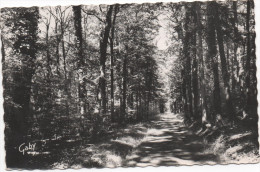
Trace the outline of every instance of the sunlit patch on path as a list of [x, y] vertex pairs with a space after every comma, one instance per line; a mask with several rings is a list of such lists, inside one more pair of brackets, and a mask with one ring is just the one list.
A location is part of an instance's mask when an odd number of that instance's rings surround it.
[[141, 143], [131, 154], [127, 156], [123, 166], [137, 166], [141, 167], [150, 166], [162, 166], [183, 165], [206, 164], [216, 164], [218, 161], [218, 157], [212, 154], [207, 154], [203, 153], [204, 148], [202, 140], [197, 136], [190, 132], [184, 125], [181, 116], [176, 114], [166, 113], [161, 115], [159, 120], [151, 123], [151, 128], [147, 130], [146, 136]]

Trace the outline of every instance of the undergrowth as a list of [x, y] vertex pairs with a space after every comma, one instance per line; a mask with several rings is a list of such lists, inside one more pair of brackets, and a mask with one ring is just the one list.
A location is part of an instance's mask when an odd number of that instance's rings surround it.
[[235, 127], [230, 127], [228, 126], [216, 129], [211, 129], [207, 132], [203, 132], [198, 124], [193, 124], [189, 127], [194, 133], [194, 134], [198, 135], [203, 138], [203, 141], [205, 145], [205, 153], [212, 153], [219, 156], [220, 163], [223, 164], [231, 163], [235, 164], [248, 163], [260, 163], [259, 146], [258, 141], [258, 136], [257, 132], [248, 129]]

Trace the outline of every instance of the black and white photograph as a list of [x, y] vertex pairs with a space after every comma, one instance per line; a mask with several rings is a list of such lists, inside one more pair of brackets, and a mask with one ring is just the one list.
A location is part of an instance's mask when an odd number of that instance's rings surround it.
[[259, 147], [257, 70], [256, 35], [260, 33], [255, 30], [255, 0], [193, 1], [171, 1], [166, 2], [147, 2], [143, 3], [123, 2], [112, 3], [21, 7], [1, 7], [0, 15], [1, 45], [3, 115], [1, 119], [4, 126], [5, 169], [34, 170], [112, 168], [125, 167], [165, 167], [201, 165], [254, 164], [260, 163]]

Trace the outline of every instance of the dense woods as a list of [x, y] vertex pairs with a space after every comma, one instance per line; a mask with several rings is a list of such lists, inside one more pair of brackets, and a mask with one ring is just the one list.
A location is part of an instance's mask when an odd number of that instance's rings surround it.
[[157, 17], [149, 11], [150, 6], [156, 8], [151, 5], [117, 5], [83, 6], [64, 7], [22, 8], [2, 9], [2, 16], [4, 20], [2, 34], [2, 44], [4, 76], [5, 100], [4, 106], [5, 110], [6, 136], [15, 134], [15, 137], [6, 137], [6, 144], [12, 148], [28, 140], [53, 138], [54, 135], [63, 139], [80, 137], [86, 139], [94, 139], [108, 130], [112, 125], [124, 125], [130, 122], [148, 120], [152, 114], [156, 113], [160, 97], [160, 84], [158, 80], [155, 56], [156, 47], [151, 42], [158, 27], [155, 22]]
[[[91, 6], [84, 5], [61, 7], [1, 8], [1, 48], [3, 72], [5, 137], [6, 158], [8, 167], [24, 167], [25, 162], [30, 155], [25, 155], [18, 151], [20, 144], [34, 142], [43, 146], [52, 140], [58, 140], [62, 142], [78, 141], [82, 144], [95, 143], [111, 133], [116, 129], [123, 128], [130, 124], [143, 123], [154, 119], [157, 114], [163, 113], [168, 110], [175, 114], [182, 114], [186, 125], [199, 127], [201, 135], [214, 131], [220, 131], [224, 128], [251, 130], [255, 135], [253, 142], [257, 144], [257, 103], [255, 37], [254, 4], [252, 0], [244, 1], [159, 3], [153, 4], [122, 4]], [[163, 49], [159, 47], [156, 41], [161, 27], [160, 20], [165, 22], [166, 31], [163, 39], [168, 40], [168, 47]]]
[[187, 123], [199, 123], [203, 128], [220, 127], [225, 123], [234, 127], [243, 127], [256, 128], [258, 119], [257, 110], [256, 67], [255, 43], [254, 16], [254, 5], [253, 1], [247, 1], [213, 2], [203, 3], [199, 2], [170, 4], [171, 17], [173, 34], [172, 38], [174, 40], [175, 47], [169, 50], [169, 53], [176, 54], [177, 58], [172, 68], [171, 79], [171, 89], [172, 111], [184, 112]]

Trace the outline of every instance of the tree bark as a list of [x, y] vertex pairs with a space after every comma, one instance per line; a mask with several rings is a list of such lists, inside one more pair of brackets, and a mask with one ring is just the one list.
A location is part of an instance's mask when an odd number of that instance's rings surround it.
[[[64, 37], [64, 25], [63, 20], [62, 18], [60, 23], [61, 27], [61, 38], [62, 52], [63, 62], [64, 78], [64, 89], [66, 96], [65, 104], [66, 108], [66, 113], [68, 117], [69, 117], [70, 113], [69, 102], [70, 97], [69, 88], [69, 80], [67, 75], [67, 71], [66, 56], [65, 44]], [[68, 119], [68, 125], [69, 123], [69, 118]]]
[[198, 30], [197, 28], [198, 38], [198, 53], [200, 68], [200, 86], [201, 104], [201, 108], [202, 114], [201, 119], [202, 124], [203, 124], [207, 123], [208, 117], [207, 113], [206, 100], [205, 77], [204, 71], [205, 65], [205, 57], [203, 54], [202, 36], [202, 29], [200, 9], [200, 3], [196, 2], [197, 22]]
[[46, 50], [47, 64], [47, 76], [48, 80], [50, 80], [51, 72], [51, 62], [50, 62], [51, 60], [49, 48], [49, 29], [50, 23], [47, 23], [46, 28], [46, 39], [45, 37], [46, 41]]
[[188, 3], [185, 7], [186, 12], [185, 13], [185, 20], [184, 27], [185, 33], [183, 51], [184, 51], [183, 54], [185, 61], [185, 65], [184, 63], [185, 69], [185, 74], [186, 90], [186, 94], [185, 92], [187, 103], [187, 108], [188, 112], [186, 115], [187, 119], [190, 120], [193, 115], [192, 106], [192, 100], [191, 79], [192, 81], [191, 72], [191, 55], [190, 50], [191, 40], [191, 36], [192, 36], [189, 24], [191, 22], [190, 19], [191, 14], [190, 7], [188, 7]]
[[103, 77], [100, 78], [100, 87], [101, 99], [102, 113], [105, 114], [106, 112], [106, 76], [105, 77], [106, 71], [106, 67], [107, 51], [107, 47], [109, 36], [110, 31], [111, 27], [111, 20], [113, 8], [113, 5], [110, 5], [106, 15], [106, 24], [105, 28], [104, 33], [102, 36], [102, 40], [100, 40], [100, 64], [102, 72]]
[[[5, 51], [5, 47], [3, 35], [1, 35], [1, 47], [2, 61], [2, 70], [4, 73], [4, 71], [6, 67], [4, 66], [6, 66], [5, 61], [6, 54]], [[3, 73], [3, 88], [5, 89], [6, 88], [7, 76]]]
[[250, 27], [249, 23], [250, 19], [250, 0], [247, 0], [247, 6], [246, 23], [247, 40], [247, 56], [245, 68], [246, 75], [246, 79], [245, 83], [246, 87], [246, 103], [245, 112], [248, 114], [250, 110], [251, 98], [250, 99], [251, 94], [250, 83], [250, 67], [251, 55], [251, 51], [250, 34]]
[[[127, 94], [126, 96], [127, 90], [127, 58], [125, 55], [123, 58], [123, 82], [122, 84], [123, 88], [122, 99], [121, 114], [121, 118], [122, 122], [124, 122], [126, 114], [126, 102]], [[128, 48], [126, 45], [126, 51], [127, 53]]]
[[185, 115], [186, 118], [188, 118], [188, 114], [189, 114], [188, 110], [188, 106], [186, 92], [187, 88], [186, 87], [186, 82], [185, 71], [183, 68], [181, 72], [182, 80], [182, 84], [181, 88], [182, 92], [181, 93], [182, 97], [183, 111]]
[[60, 74], [59, 68], [60, 62], [59, 51], [60, 39], [58, 35], [58, 22], [56, 18], [55, 23], [55, 27], [56, 41], [56, 49], [55, 53], [56, 57], [56, 71], [59, 76]]
[[81, 11], [81, 7], [80, 5], [78, 6], [73, 6], [74, 18], [74, 22], [76, 41], [76, 47], [77, 51], [76, 53], [78, 57], [78, 68], [79, 84], [78, 88], [79, 104], [80, 114], [83, 115], [85, 114], [85, 109], [86, 111], [85, 104], [86, 103], [85, 101], [84, 94], [85, 90], [83, 76], [83, 68], [84, 64], [83, 53], [83, 46], [82, 23], [81, 25], [82, 19]]
[[2, 63], [6, 62], [5, 61], [5, 48], [3, 36], [1, 34], [1, 47], [2, 59]]
[[217, 51], [216, 42], [215, 23], [216, 22], [215, 19], [216, 14], [214, 2], [208, 2], [207, 7], [207, 12], [208, 20], [207, 24], [208, 26], [207, 35], [208, 53], [208, 57], [211, 62], [212, 70], [213, 70], [214, 84], [213, 95], [214, 113], [215, 115], [220, 114], [221, 114], [221, 106], [220, 89], [219, 82], [218, 63]]
[[232, 79], [232, 90], [234, 90], [236, 85], [237, 86], [239, 87], [238, 91], [239, 89], [240, 91], [239, 74], [239, 64], [237, 58], [238, 41], [238, 30], [237, 25], [238, 21], [237, 16], [237, 1], [233, 1], [233, 7], [234, 17], [232, 25], [233, 25], [234, 39], [233, 37], [234, 41], [234, 55], [233, 59], [234, 63], [232, 64], [234, 64], [232, 68], [236, 68], [235, 69], [232, 75], [233, 76]]
[[52, 99], [51, 82], [52, 71], [51, 68], [51, 58], [49, 46], [49, 31], [50, 23], [51, 15], [47, 21], [46, 26], [46, 34], [45, 38], [46, 44], [46, 50], [47, 66], [47, 79], [46, 81], [48, 86], [47, 91], [46, 98], [47, 96], [47, 107], [45, 108], [50, 109], [52, 104]]
[[[197, 31], [197, 27], [194, 27], [192, 32], [193, 34], [191, 39], [192, 47], [192, 83], [193, 101], [193, 112], [194, 118], [198, 119], [198, 104], [199, 100], [198, 85], [198, 71], [197, 54], [197, 35], [196, 37]], [[196, 3], [193, 3], [192, 8], [192, 23], [194, 23], [194, 26], [197, 26], [196, 24], [197, 22], [196, 7]]]
[[114, 112], [114, 35], [116, 19], [116, 16], [119, 9], [119, 5], [117, 4], [114, 9], [114, 13], [112, 25], [111, 31], [110, 46], [111, 59], [110, 60], [111, 69], [109, 70], [111, 70], [110, 74], [111, 84], [111, 91], [110, 89], [111, 93], [111, 119], [114, 123], [115, 119]]
[[214, 1], [214, 6], [216, 11], [215, 20], [216, 20], [215, 25], [217, 36], [219, 53], [220, 55], [221, 64], [223, 83], [224, 81], [224, 87], [226, 98], [228, 114], [231, 115], [231, 120], [234, 121], [234, 114], [235, 116], [232, 100], [232, 96], [231, 94], [229, 80], [230, 78], [227, 67], [227, 63], [225, 55], [223, 40], [223, 33], [221, 27], [221, 21], [219, 17], [220, 13], [219, 12], [219, 5], [215, 2]]

